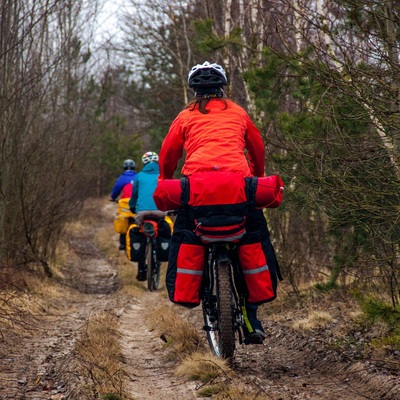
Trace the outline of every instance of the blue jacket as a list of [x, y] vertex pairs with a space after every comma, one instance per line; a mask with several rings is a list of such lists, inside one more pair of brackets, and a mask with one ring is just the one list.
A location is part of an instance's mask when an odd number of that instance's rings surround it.
[[155, 190], [158, 182], [159, 170], [159, 166], [157, 162], [152, 162], [145, 165], [141, 172], [138, 173], [135, 178], [133, 187], [132, 196], [129, 202], [129, 208], [134, 209], [136, 213], [141, 211], [148, 210], [157, 210], [157, 208], [152, 197]]
[[122, 190], [124, 186], [128, 184], [133, 183], [134, 179], [137, 174], [135, 171], [131, 170], [126, 170], [118, 177], [117, 181], [116, 181], [111, 193], [111, 198], [112, 200], [116, 200], [121, 193]]

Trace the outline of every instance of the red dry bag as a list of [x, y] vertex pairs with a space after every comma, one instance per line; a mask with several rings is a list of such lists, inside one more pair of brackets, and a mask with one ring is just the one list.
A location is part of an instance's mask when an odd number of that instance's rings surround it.
[[[284, 184], [279, 175], [270, 175], [272, 176], [260, 177], [258, 178], [254, 177], [257, 181], [255, 197], [255, 206], [258, 208], [276, 208], [282, 203]], [[159, 181], [156, 189], [153, 195], [153, 198], [158, 209], [163, 211], [175, 210], [182, 206], [181, 199], [182, 190], [180, 179], [166, 179]]]

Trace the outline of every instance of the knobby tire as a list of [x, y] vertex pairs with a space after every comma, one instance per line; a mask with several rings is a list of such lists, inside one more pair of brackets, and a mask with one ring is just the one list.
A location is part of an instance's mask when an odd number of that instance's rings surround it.
[[153, 291], [159, 289], [160, 271], [160, 263], [157, 259], [153, 240], [149, 240], [147, 244], [146, 256], [147, 272], [147, 286], [149, 291]]
[[152, 240], [148, 240], [147, 244], [146, 253], [147, 276], [147, 286], [149, 291], [153, 291], [155, 288], [154, 289], [153, 270], [154, 267], [153, 262], [153, 244]]
[[235, 348], [235, 333], [233, 324], [234, 312], [232, 305], [232, 297], [230, 277], [230, 266], [229, 262], [223, 261], [217, 264], [217, 274], [216, 284], [218, 311], [218, 315], [219, 345], [222, 357], [222, 358], [229, 359], [233, 357]]
[[159, 289], [159, 285], [161, 270], [161, 265], [160, 261], [158, 261], [157, 257], [156, 252], [157, 251], [153, 250], [153, 258], [152, 256], [153, 262], [153, 266], [152, 264], [153, 272], [153, 280], [154, 288], [155, 290]]

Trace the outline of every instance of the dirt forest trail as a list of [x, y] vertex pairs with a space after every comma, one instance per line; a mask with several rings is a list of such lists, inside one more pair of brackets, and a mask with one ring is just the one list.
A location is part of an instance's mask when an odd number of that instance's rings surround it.
[[122, 338], [122, 347], [124, 356], [125, 364], [130, 367], [129, 372], [128, 391], [134, 399], [139, 400], [153, 399], [157, 400], [177, 398], [178, 399], [197, 399], [194, 383], [186, 382], [181, 378], [174, 376], [174, 370], [175, 366], [173, 361], [168, 362], [165, 358], [165, 352], [163, 348], [165, 344], [156, 334], [147, 328], [146, 321], [148, 310], [161, 301], [166, 301], [158, 293], [154, 293], [147, 292], [141, 296], [140, 302], [127, 305], [120, 317], [119, 332]]
[[[124, 253], [118, 251], [118, 235], [114, 233], [112, 226], [115, 205], [104, 200], [97, 202], [96, 213], [93, 206], [89, 207], [84, 221], [68, 232], [66, 240], [77, 255], [66, 263], [67, 269], [59, 280], [61, 294], [54, 295], [35, 311], [28, 323], [32, 329], [19, 332], [17, 339], [3, 330], [0, 345], [0, 400], [91, 400], [99, 397], [77, 397], [75, 387], [81, 378], [76, 371], [76, 344], [84, 332], [88, 319], [99, 312], [108, 312], [116, 317], [115, 330], [121, 347], [125, 390], [131, 400], [199, 399], [198, 390], [203, 384], [176, 376], [175, 371], [179, 361], [168, 356], [168, 347], [157, 332], [150, 328], [147, 318], [150, 311], [168, 304], [181, 316], [192, 323], [204, 339], [200, 307], [190, 310], [168, 303], [164, 284], [158, 292], [148, 292], [144, 283], [135, 283], [136, 290], [128, 292], [122, 288], [121, 265], [127, 263]], [[346, 400], [400, 400], [399, 355], [377, 354], [369, 360], [362, 360], [357, 352], [357, 333], [354, 334], [354, 346], [347, 346], [338, 351], [334, 345], [346, 306], [339, 301], [331, 306], [323, 305], [334, 317], [328, 328], [309, 331], [292, 329], [292, 322], [303, 317], [306, 311], [293, 308], [289, 304], [265, 305], [260, 308], [260, 314], [269, 335], [263, 346], [239, 346], [230, 377], [219, 378], [219, 384], [236, 387], [238, 395], [229, 394], [223, 397], [221, 391], [216, 399], [255, 400], [299, 400], [303, 399]], [[99, 245], [99, 237], [108, 238], [108, 250]], [[136, 263], [130, 263], [133, 282], [136, 274]]]

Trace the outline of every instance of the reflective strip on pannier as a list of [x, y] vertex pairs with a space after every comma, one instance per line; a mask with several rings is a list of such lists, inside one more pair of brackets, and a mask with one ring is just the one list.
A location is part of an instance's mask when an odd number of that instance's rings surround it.
[[178, 273], [193, 275], [203, 275], [203, 271], [197, 271], [188, 269], [178, 268], [177, 270], [177, 274]]
[[258, 268], [257, 268], [250, 270], [245, 270], [243, 271], [245, 275], [247, 274], [251, 275], [249, 274], [255, 274], [260, 273], [260, 272], [269, 270], [268, 265], [265, 265], [265, 266]]

